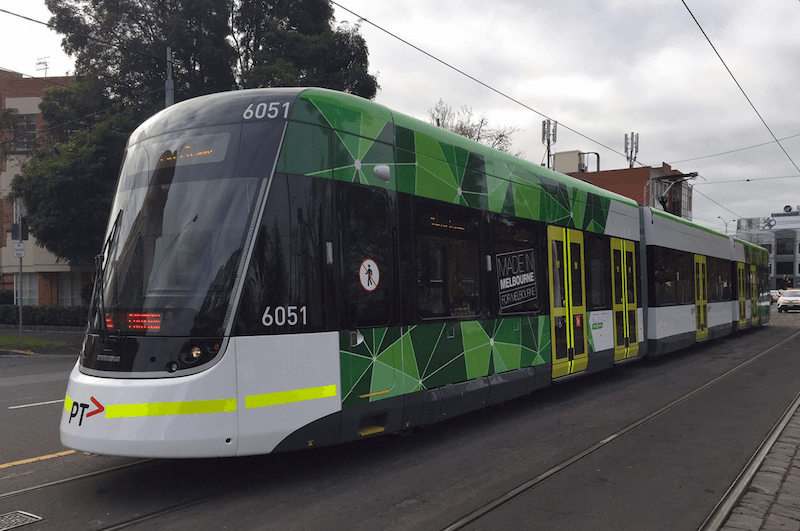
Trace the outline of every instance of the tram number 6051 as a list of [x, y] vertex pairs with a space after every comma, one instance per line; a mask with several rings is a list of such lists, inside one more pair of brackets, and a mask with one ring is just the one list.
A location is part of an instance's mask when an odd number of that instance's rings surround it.
[[290, 325], [288, 326], [307, 325], [307, 310], [306, 306], [280, 306], [274, 307], [268, 306], [265, 311], [262, 317], [262, 324], [267, 327], [275, 325], [279, 326]]
[[250, 104], [244, 112], [243, 117], [244, 120], [259, 119], [277, 119], [281, 114], [281, 108], [283, 108], [283, 118], [287, 119], [289, 115], [290, 103], [271, 102], [269, 103], [264, 102], [257, 104]]

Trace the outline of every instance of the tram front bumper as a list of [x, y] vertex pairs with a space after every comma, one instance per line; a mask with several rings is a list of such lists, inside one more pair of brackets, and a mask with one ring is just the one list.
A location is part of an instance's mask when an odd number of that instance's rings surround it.
[[60, 427], [61, 443], [70, 448], [98, 454], [135, 457], [188, 458], [234, 456], [237, 450], [238, 421], [236, 407], [235, 363], [225, 361], [224, 356], [220, 363], [201, 373], [177, 378], [135, 379], [101, 378], [81, 373], [77, 364], [70, 375]]

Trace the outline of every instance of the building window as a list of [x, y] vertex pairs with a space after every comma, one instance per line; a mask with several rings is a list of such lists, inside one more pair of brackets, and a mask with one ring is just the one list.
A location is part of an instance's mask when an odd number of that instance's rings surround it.
[[58, 274], [58, 306], [77, 306], [81, 305], [81, 272], [67, 272]]
[[794, 238], [776, 238], [776, 255], [794, 255]]
[[774, 265], [776, 265], [776, 275], [793, 275], [793, 262], [778, 262]]
[[28, 151], [34, 148], [36, 144], [36, 115], [32, 114], [19, 115], [19, 122], [15, 124], [12, 129], [13, 135], [13, 151]]
[[[39, 277], [39, 273], [22, 273], [22, 306], [38, 306], [39, 302], [39, 288], [38, 283]], [[19, 274], [15, 274], [15, 304], [19, 304], [20, 285], [19, 284]]]

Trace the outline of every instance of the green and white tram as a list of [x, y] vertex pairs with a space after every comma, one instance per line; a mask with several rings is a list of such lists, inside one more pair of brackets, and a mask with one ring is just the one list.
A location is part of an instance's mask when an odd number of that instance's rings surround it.
[[[61, 425], [62, 442], [69, 447], [100, 454], [166, 457], [236, 456], [330, 445], [430, 424], [523, 395], [556, 382], [671, 349], [660, 345], [686, 344], [764, 322], [769, 313], [754, 318], [759, 298], [745, 294], [746, 285], [763, 287], [760, 249], [705, 231], [715, 245], [688, 249], [673, 225], [700, 231], [692, 224], [668, 219], [625, 198], [485, 147], [363, 99], [326, 89], [254, 89], [206, 96], [173, 105], [141, 125], [129, 139], [97, 275], [85, 345], [70, 378]], [[738, 290], [731, 281], [718, 302], [731, 317], [716, 319], [717, 307], [707, 301], [707, 335], [686, 335], [683, 324], [663, 333], [653, 326], [662, 316], [648, 313], [648, 298], [661, 296], [647, 281], [660, 278], [658, 247], [712, 256], [730, 274], [741, 263], [750, 274]], [[702, 293], [709, 284], [706, 272], [687, 287]], [[690, 306], [697, 311], [706, 299], [694, 294]], [[744, 300], [745, 323], [733, 312]], [[751, 249], [738, 262], [737, 249]]]

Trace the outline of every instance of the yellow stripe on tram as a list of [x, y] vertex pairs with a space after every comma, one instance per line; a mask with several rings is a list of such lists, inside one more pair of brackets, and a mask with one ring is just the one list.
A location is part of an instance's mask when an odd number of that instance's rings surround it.
[[213, 400], [151, 403], [109, 405], [105, 407], [105, 418], [124, 418], [158, 416], [199, 414], [237, 411], [237, 399], [220, 399]]
[[311, 400], [337, 396], [336, 384], [324, 386], [270, 393], [248, 396], [246, 398], [246, 408], [257, 408]]

